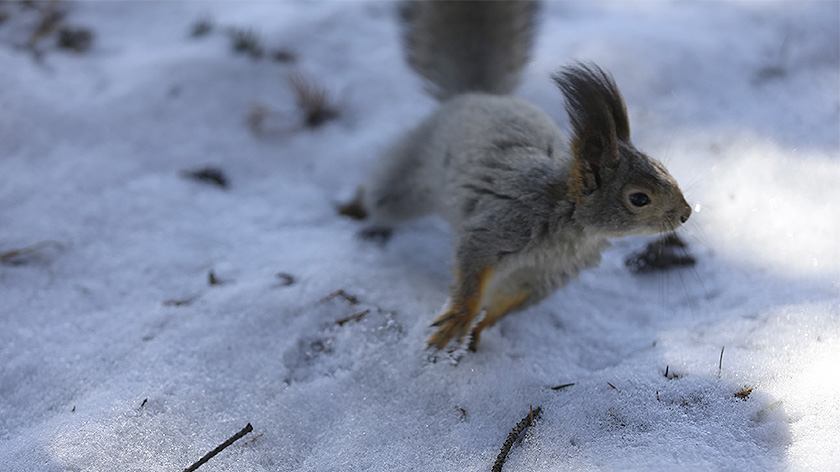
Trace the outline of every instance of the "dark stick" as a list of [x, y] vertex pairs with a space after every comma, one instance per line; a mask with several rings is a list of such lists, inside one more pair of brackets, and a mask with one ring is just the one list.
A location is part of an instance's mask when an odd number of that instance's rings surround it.
[[336, 321], [336, 325], [342, 326], [346, 323], [350, 321], [359, 321], [363, 318], [370, 313], [370, 309], [367, 309], [360, 312], [342, 318]]
[[514, 443], [522, 432], [529, 426], [532, 424], [534, 418], [535, 418], [541, 413], [541, 407], [538, 407], [530, 412], [530, 413], [517, 424], [509, 434], [499, 453], [491, 471], [492, 472], [501, 472], [505, 461]]
[[719, 368], [718, 377], [722, 376], [721, 375], [722, 367], [722, 360], [724, 353], [725, 346], [722, 346], [719, 362]]
[[354, 296], [349, 294], [343, 289], [338, 289], [325, 297], [318, 302], [325, 302], [337, 297], [341, 297], [342, 298], [352, 305], [355, 305], [359, 303], [358, 298]]
[[189, 467], [183, 470], [185, 472], [192, 472], [205, 463], [217, 454], [253, 430], [253, 426], [249, 423], [243, 429], [231, 437], [213, 450], [208, 453]]

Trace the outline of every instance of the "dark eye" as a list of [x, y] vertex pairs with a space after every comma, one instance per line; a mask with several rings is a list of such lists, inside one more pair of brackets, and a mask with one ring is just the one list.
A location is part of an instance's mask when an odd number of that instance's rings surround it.
[[629, 200], [634, 206], [638, 207], [642, 207], [649, 204], [651, 201], [648, 195], [644, 193], [638, 192], [630, 195]]

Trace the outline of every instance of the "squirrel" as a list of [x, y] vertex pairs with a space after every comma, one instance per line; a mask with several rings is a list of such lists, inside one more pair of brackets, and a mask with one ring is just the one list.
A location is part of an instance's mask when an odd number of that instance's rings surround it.
[[[385, 227], [428, 214], [440, 215], [451, 225], [454, 242], [454, 280], [448, 306], [431, 324], [437, 329], [426, 342], [429, 347], [443, 349], [452, 341], [462, 344], [471, 333], [470, 350], [476, 350], [482, 330], [492, 325], [505, 315], [536, 304], [577, 276], [581, 270], [598, 265], [609, 238], [671, 232], [687, 221], [692, 212], [677, 183], [663, 165], [631, 144], [626, 104], [612, 77], [594, 64], [575, 62], [551, 76], [564, 95], [572, 132], [568, 139], [543, 109], [510, 94], [530, 56], [538, 7], [535, 1], [462, 2], [410, 1], [401, 7], [406, 55], [409, 65], [427, 81], [429, 91], [440, 101], [439, 110], [385, 150], [355, 197], [340, 212], [360, 218], [369, 217], [376, 227]], [[483, 311], [485, 316], [473, 326], [475, 318]]]

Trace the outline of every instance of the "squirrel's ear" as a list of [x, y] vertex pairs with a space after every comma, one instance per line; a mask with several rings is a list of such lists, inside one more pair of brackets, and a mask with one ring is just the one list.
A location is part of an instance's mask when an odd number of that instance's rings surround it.
[[573, 129], [571, 146], [579, 172], [594, 174], [581, 182], [586, 187], [599, 184], [602, 168], [615, 168], [618, 164], [619, 156], [618, 141], [629, 141], [629, 123], [623, 99], [614, 81], [609, 75], [594, 64], [587, 65], [579, 63], [560, 70], [553, 78], [566, 97], [566, 107]]

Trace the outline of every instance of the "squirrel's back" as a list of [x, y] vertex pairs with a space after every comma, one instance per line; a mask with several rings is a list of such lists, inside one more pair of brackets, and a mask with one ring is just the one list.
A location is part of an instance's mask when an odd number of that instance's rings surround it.
[[483, 2], [463, 1], [445, 1], [425, 2], [416, 0], [405, 3], [401, 11], [404, 27], [404, 45], [408, 62], [414, 70], [427, 80], [430, 93], [440, 100], [468, 92], [481, 92], [493, 94], [508, 94], [517, 85], [521, 71], [529, 59], [532, 45], [538, 6], [536, 0]]
[[527, 188], [536, 174], [547, 180], [558, 174], [567, 179], [566, 169], [571, 157], [563, 135], [548, 115], [540, 108], [517, 97], [470, 93], [454, 97], [443, 104], [437, 112], [391, 146], [374, 167], [365, 188], [366, 208], [376, 223], [387, 225], [431, 213], [440, 215], [455, 228], [468, 221], [482, 206], [483, 199], [469, 195], [475, 191], [499, 194], [507, 192], [512, 194], [533, 193]]

